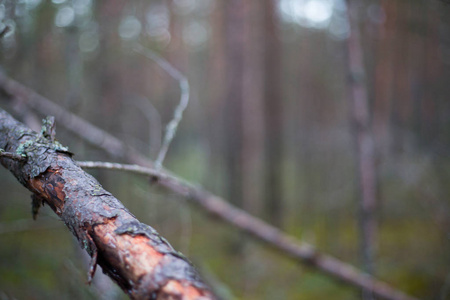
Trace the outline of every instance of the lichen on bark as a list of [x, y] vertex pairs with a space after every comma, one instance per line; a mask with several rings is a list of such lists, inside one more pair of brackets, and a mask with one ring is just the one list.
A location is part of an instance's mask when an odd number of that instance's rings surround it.
[[[96, 179], [82, 170], [72, 159], [72, 154], [65, 148], [59, 146], [53, 138], [53, 134], [46, 129], [39, 134], [30, 130], [0, 109], [0, 148], [10, 152], [14, 152], [26, 156], [25, 162], [0, 157], [0, 162], [14, 174], [19, 181], [33, 193], [33, 215], [35, 216], [41, 203], [46, 203], [52, 208], [78, 240], [81, 247], [91, 255], [92, 259], [87, 278], [92, 280], [97, 262], [101, 265], [103, 270], [133, 299], [150, 299], [171, 296], [167, 299], [173, 299], [185, 293], [191, 296], [182, 299], [214, 298], [189, 261], [175, 250], [171, 245], [150, 226], [141, 223], [110, 193], [104, 189]], [[51, 122], [44, 126], [53, 129]]]

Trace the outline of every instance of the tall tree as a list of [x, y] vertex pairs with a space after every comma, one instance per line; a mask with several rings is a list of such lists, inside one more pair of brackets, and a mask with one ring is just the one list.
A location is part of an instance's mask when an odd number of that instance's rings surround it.
[[256, 213], [262, 204], [258, 200], [262, 198], [261, 180], [262, 178], [261, 173], [264, 151], [264, 130], [263, 125], [264, 113], [263, 98], [264, 92], [263, 85], [264, 76], [263, 72], [264, 54], [262, 45], [263, 41], [264, 33], [261, 26], [264, 1], [256, 0], [243, 1], [245, 2], [245, 42], [244, 49], [243, 104], [242, 118], [243, 134], [242, 149], [243, 191], [243, 206], [248, 212]]
[[[375, 156], [375, 146], [372, 132], [370, 111], [364, 62], [358, 19], [358, 4], [354, 1], [348, 0], [348, 12], [351, 31], [350, 35], [347, 41], [348, 61], [348, 65], [350, 76], [349, 88], [350, 92], [349, 102], [351, 110], [351, 116], [357, 156], [357, 176], [359, 183], [359, 218], [360, 236], [361, 244], [360, 248], [363, 266], [366, 271], [370, 274], [374, 273], [374, 254], [376, 242], [377, 221], [375, 213], [377, 202], [377, 190]], [[363, 289], [363, 299], [373, 299], [372, 293]]]
[[244, 59], [244, 47], [245, 43], [244, 28], [244, 12], [245, 6], [243, 1], [239, 0], [231, 0], [226, 2], [225, 7], [225, 32], [226, 63], [225, 78], [226, 82], [224, 110], [225, 115], [223, 119], [225, 121], [224, 125], [225, 143], [225, 161], [227, 173], [228, 187], [227, 186], [228, 197], [233, 204], [242, 207], [242, 138], [242, 117], [243, 87]]
[[267, 217], [274, 225], [281, 226], [283, 221], [282, 212], [283, 195], [282, 190], [282, 162], [283, 146], [282, 131], [283, 127], [282, 112], [281, 65], [281, 43], [278, 28], [279, 28], [277, 11], [276, 6], [277, 1], [273, 0], [264, 1], [263, 10], [264, 22], [263, 26], [265, 34], [264, 45], [264, 99], [265, 121], [265, 181], [264, 185], [266, 189], [265, 196], [265, 210]]

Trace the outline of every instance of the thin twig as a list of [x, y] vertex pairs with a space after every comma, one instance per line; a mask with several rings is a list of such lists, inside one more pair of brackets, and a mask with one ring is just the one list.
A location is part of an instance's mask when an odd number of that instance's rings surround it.
[[87, 161], [77, 161], [78, 165], [83, 168], [98, 168], [114, 170], [118, 170], [132, 172], [141, 175], [146, 175], [152, 177], [163, 178], [167, 178], [167, 175], [163, 173], [159, 170], [152, 168], [148, 168], [137, 165], [125, 164], [115, 163], [109, 162]]
[[182, 118], [184, 110], [185, 110], [189, 102], [189, 84], [187, 79], [181, 72], [176, 69], [166, 60], [155, 53], [149, 49], [142, 46], [141, 44], [137, 43], [133, 48], [134, 51], [154, 61], [163, 69], [174, 79], [179, 81], [179, 84], [181, 92], [180, 101], [174, 111], [173, 119], [170, 121], [166, 127], [164, 138], [161, 148], [155, 161], [155, 168], [160, 169], [164, 160], [169, 147], [176, 133], [177, 128]]

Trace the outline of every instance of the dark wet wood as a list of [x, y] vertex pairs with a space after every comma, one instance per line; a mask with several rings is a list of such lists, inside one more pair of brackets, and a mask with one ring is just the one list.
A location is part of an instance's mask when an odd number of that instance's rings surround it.
[[41, 202], [49, 205], [75, 236], [81, 245], [93, 258], [89, 272], [89, 278], [94, 275], [96, 263], [101, 266], [103, 271], [107, 274], [133, 299], [213, 299], [214, 297], [201, 280], [193, 266], [150, 226], [139, 222], [123, 205], [123, 204], [102, 187], [93, 177], [82, 170], [72, 159], [70, 151], [62, 151], [60, 146], [56, 141], [43, 139], [42, 135], [32, 131], [0, 109], [0, 148], [9, 153], [17, 153], [27, 158], [22, 161], [14, 160], [7, 157], [0, 157], [0, 162], [27, 188], [33, 193], [33, 210], [36, 214]]

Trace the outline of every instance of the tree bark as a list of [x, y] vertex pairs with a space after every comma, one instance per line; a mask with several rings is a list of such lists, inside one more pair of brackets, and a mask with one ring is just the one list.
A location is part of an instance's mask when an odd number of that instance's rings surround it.
[[86, 173], [73, 161], [69, 152], [59, 144], [44, 134], [37, 134], [14, 119], [0, 108], [0, 148], [11, 154], [18, 154], [23, 158], [1, 155], [0, 162], [27, 188], [33, 193], [33, 211], [37, 212], [41, 203], [49, 205], [65, 224], [92, 258], [89, 274], [89, 281], [94, 274], [97, 262], [105, 272], [133, 299], [213, 299], [213, 295], [202, 281], [189, 261], [177, 251], [151, 227], [140, 222], [124, 207], [122, 203], [105, 190], [101, 186], [93, 177]]

